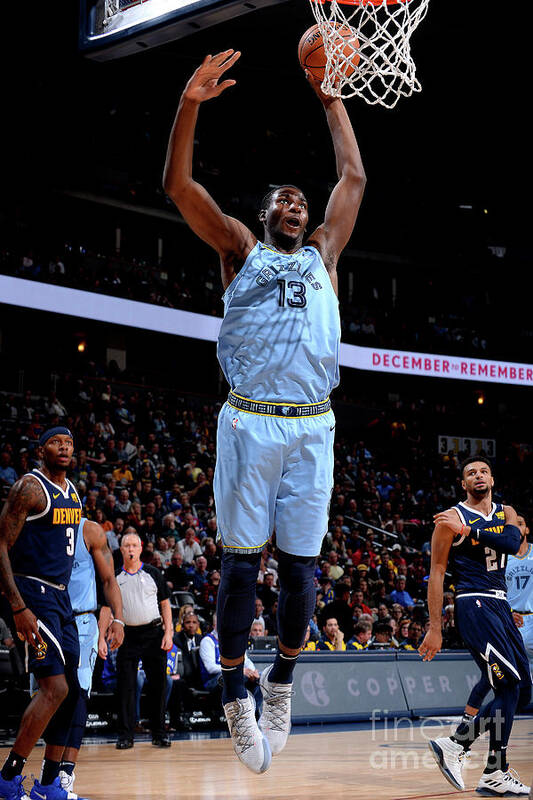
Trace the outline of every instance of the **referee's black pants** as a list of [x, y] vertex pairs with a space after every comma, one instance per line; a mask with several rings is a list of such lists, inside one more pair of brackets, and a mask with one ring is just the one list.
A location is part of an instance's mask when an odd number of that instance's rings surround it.
[[147, 695], [152, 738], [165, 736], [166, 663], [168, 654], [161, 647], [163, 636], [163, 626], [159, 625], [125, 626], [124, 641], [117, 654], [118, 733], [119, 740], [134, 739], [136, 692], [138, 667], [140, 659], [147, 679]]

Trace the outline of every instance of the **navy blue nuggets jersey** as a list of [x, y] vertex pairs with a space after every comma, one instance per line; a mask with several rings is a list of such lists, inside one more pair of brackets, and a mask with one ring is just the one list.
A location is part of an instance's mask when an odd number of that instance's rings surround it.
[[67, 480], [65, 489], [53, 483], [39, 470], [35, 469], [27, 475], [39, 482], [43, 489], [46, 500], [45, 510], [38, 514], [28, 516], [19, 536], [9, 553], [14, 574], [36, 577], [58, 584], [67, 585], [70, 578], [75, 550], [77, 534], [82, 512], [81, 502], [72, 483]]
[[[456, 536], [450, 551], [450, 565], [453, 573], [456, 592], [499, 590], [505, 593], [507, 588], [505, 576], [505, 570], [507, 562], [507, 555], [500, 553], [470, 537], [463, 536]], [[492, 503], [491, 513], [487, 516], [461, 502], [454, 507], [463, 523], [475, 529], [480, 528], [496, 533], [501, 533], [505, 524], [505, 513], [501, 504]]]

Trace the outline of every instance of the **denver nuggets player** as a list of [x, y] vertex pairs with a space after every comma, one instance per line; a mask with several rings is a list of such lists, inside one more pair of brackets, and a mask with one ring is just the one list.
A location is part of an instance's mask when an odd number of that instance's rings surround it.
[[[521, 633], [531, 666], [533, 661], [533, 547], [527, 538], [529, 531], [525, 518], [522, 514], [518, 514], [517, 519], [521, 537], [520, 549], [515, 556], [508, 556], [506, 571], [507, 598], [511, 607], [514, 621]], [[478, 715], [482, 702], [492, 687], [484, 670], [477, 684], [472, 688], [461, 720], [452, 738], [469, 750], [473, 732], [477, 736], [480, 721]], [[521, 689], [517, 705], [517, 711], [529, 703], [532, 687], [526, 686]]]
[[[214, 486], [219, 530], [224, 549], [221, 584], [217, 604], [223, 684], [223, 704], [235, 751], [242, 762], [255, 773], [264, 772], [286, 743], [290, 728], [290, 703], [293, 671], [315, 603], [314, 568], [326, 529], [333, 476], [334, 417], [328, 396], [339, 380], [338, 356], [340, 333], [337, 293], [337, 262], [352, 233], [363, 195], [365, 176], [353, 129], [341, 99], [325, 96], [311, 77], [307, 76], [324, 107], [336, 157], [338, 180], [327, 205], [324, 222], [303, 242], [308, 220], [307, 201], [301, 189], [286, 184], [266, 194], [258, 216], [264, 227], [264, 242], [260, 242], [244, 224], [224, 214], [207, 192], [192, 178], [192, 158], [195, 127], [200, 103], [218, 96], [236, 81], [220, 79], [241, 55], [229, 49], [213, 57], [207, 56], [188, 82], [181, 98], [168, 148], [163, 186], [193, 230], [220, 254], [225, 311], [218, 344], [218, 357], [231, 391], [218, 420], [217, 463]], [[252, 700], [244, 688], [243, 661], [255, 608], [255, 591], [261, 551], [275, 528], [279, 558], [278, 649], [275, 662], [262, 673], [263, 711], [257, 727]]]
[[0, 798], [7, 800], [20, 800], [26, 797], [22, 775], [24, 765], [36, 742], [43, 733], [47, 745], [41, 786], [36, 780], [30, 794], [30, 799], [51, 800], [66, 798], [67, 794], [60, 786], [55, 768], [65, 744], [72, 714], [79, 695], [77, 672], [79, 657], [78, 637], [67, 590], [76, 544], [76, 534], [81, 518], [81, 503], [73, 485], [66, 477], [74, 447], [72, 433], [66, 427], [56, 427], [44, 432], [39, 440], [43, 455], [43, 468], [25, 475], [12, 486], [0, 517], [0, 586], [11, 606], [18, 637], [26, 642], [28, 668], [38, 679], [40, 688], [24, 712], [14, 745], [0, 773]]
[[428, 589], [430, 628], [418, 650], [425, 660], [431, 660], [442, 646], [441, 625], [444, 574], [449, 560], [453, 571], [456, 590], [456, 619], [459, 632], [481, 670], [487, 677], [494, 692], [494, 699], [480, 711], [478, 723], [458, 742], [454, 737], [443, 737], [429, 743], [430, 749], [445, 778], [457, 789], [465, 789], [462, 774], [465, 752], [485, 725], [489, 731], [489, 753], [486, 766], [476, 791], [484, 796], [525, 796], [531, 791], [514, 776], [507, 765], [506, 752], [520, 689], [532, 686], [528, 662], [522, 639], [517, 630], [506, 595], [505, 569], [508, 555], [518, 552], [521, 537], [516, 513], [513, 508], [492, 502], [493, 477], [490, 462], [481, 456], [468, 458], [461, 466], [463, 488], [467, 499], [449, 510], [436, 515], [431, 551], [431, 568]]
[[[90, 694], [93, 673], [97, 652], [103, 656], [107, 656], [107, 649], [115, 650], [123, 643], [124, 631], [122, 596], [114, 574], [114, 564], [105, 533], [99, 524], [82, 518], [78, 527], [72, 571], [68, 589], [77, 629], [80, 648], [80, 657], [78, 669], [80, 692], [59, 766], [58, 771], [61, 787], [68, 791], [72, 790], [75, 779], [74, 772], [87, 720], [87, 701]], [[114, 621], [101, 638], [94, 613], [97, 607], [97, 593], [96, 572], [100, 579], [106, 603], [113, 611]], [[30, 684], [32, 694], [38, 689], [37, 682], [32, 674]]]

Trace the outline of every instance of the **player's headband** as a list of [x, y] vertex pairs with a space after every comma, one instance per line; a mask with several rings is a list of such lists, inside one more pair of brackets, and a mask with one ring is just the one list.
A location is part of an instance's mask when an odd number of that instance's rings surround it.
[[55, 435], [65, 435], [73, 438], [73, 434], [71, 432], [67, 427], [61, 426], [57, 426], [44, 432], [41, 436], [39, 440], [39, 445], [42, 446], [52, 437]]

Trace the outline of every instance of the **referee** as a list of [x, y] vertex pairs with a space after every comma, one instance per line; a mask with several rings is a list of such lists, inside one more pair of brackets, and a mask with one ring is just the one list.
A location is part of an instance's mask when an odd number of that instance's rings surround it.
[[[152, 745], [159, 747], [170, 747], [171, 743], [165, 731], [166, 670], [167, 653], [173, 646], [173, 627], [168, 588], [159, 570], [150, 565], [144, 565], [140, 559], [142, 548], [141, 538], [136, 534], [132, 533], [124, 536], [121, 543], [121, 549], [124, 565], [116, 574], [123, 602], [125, 629], [124, 642], [117, 655], [118, 730], [117, 749], [128, 749], [133, 747], [137, 674], [140, 659], [147, 679], [150, 723], [152, 735]], [[111, 620], [110, 609], [105, 610]]]

